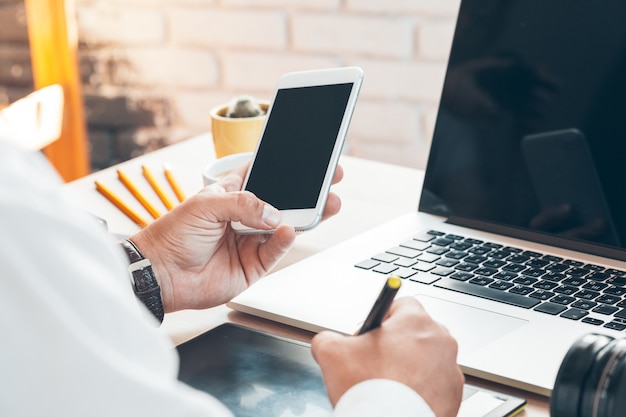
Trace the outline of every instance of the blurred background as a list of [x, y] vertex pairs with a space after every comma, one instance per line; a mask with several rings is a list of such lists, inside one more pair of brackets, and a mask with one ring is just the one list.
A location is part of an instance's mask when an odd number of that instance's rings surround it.
[[[364, 68], [365, 79], [346, 143], [345, 153], [354, 156], [424, 169], [433, 128], [455, 23], [459, 0], [73, 0], [79, 39], [78, 57], [89, 144], [90, 170], [95, 171], [210, 130], [209, 110], [239, 94], [250, 94], [260, 99], [270, 99], [279, 76], [288, 71], [355, 65]], [[0, 104], [8, 104], [34, 91], [24, 0], [0, 0]]]

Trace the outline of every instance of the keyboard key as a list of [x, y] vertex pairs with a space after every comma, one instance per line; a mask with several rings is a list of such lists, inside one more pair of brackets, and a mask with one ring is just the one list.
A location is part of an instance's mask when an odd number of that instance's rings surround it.
[[479, 264], [487, 260], [488, 259], [486, 256], [480, 255], [471, 255], [465, 258], [466, 263], [467, 262], [472, 263]]
[[548, 302], [540, 304], [533, 310], [553, 315], [555, 315], [559, 314], [564, 311], [567, 307], [563, 306], [563, 305]]
[[450, 267], [454, 266], [459, 263], [459, 261], [454, 259], [446, 258], [445, 258], [438, 260], [435, 265]]
[[604, 327], [614, 330], [616, 330], [621, 331], [626, 329], [626, 324], [619, 323], [615, 322], [609, 322], [604, 325]]
[[567, 319], [575, 320], [579, 320], [589, 314], [587, 311], [575, 308], [571, 308], [565, 312], [560, 315], [560, 317], [569, 318]]
[[617, 303], [622, 299], [619, 297], [615, 296], [606, 294], [602, 294], [595, 300], [599, 303], [612, 305]]
[[492, 251], [492, 249], [482, 246], [478, 246], [470, 249], [469, 248], [469, 252], [478, 255], [483, 255], [487, 254]]
[[489, 276], [493, 275], [498, 272], [497, 269], [493, 268], [481, 267], [474, 270], [474, 273], [478, 275]]
[[522, 255], [528, 256], [532, 258], [538, 258], [544, 255], [538, 252], [526, 250], [527, 251], [522, 252]]
[[472, 284], [447, 278], [443, 278], [435, 283], [434, 286], [468, 294], [521, 307], [524, 308], [532, 308], [541, 302], [535, 299], [487, 287]]
[[538, 281], [536, 278], [526, 277], [519, 277], [513, 280], [514, 283], [522, 285], [529, 286], [537, 282]]
[[541, 258], [550, 262], [557, 263], [562, 261], [564, 259], [562, 258], [557, 256], [549, 255], [545, 255]]
[[415, 240], [408, 240], [401, 243], [400, 246], [410, 248], [416, 250], [422, 251], [428, 249], [430, 246], [430, 244], [423, 242], [422, 242]]
[[586, 281], [584, 278], [570, 277], [563, 281], [562, 280], [563, 284], [573, 286], [578, 287], [584, 284]]
[[417, 260], [416, 259], [404, 258], [399, 258], [393, 262], [394, 264], [399, 266], [402, 267], [410, 267], [416, 264], [417, 262]]
[[584, 285], [583, 286], [584, 289], [588, 289], [593, 291], [597, 291], [599, 292], [606, 288], [609, 285], [604, 283], [591, 281], [589, 282], [588, 282]]
[[455, 259], [460, 259], [464, 258], [469, 255], [468, 254], [467, 252], [454, 250], [452, 251], [450, 251], [445, 254], [445, 257]]
[[621, 318], [626, 319], [626, 309], [623, 309], [621, 310], [615, 314], [615, 317], [617, 317]]
[[578, 292], [578, 288], [570, 286], [564, 285], [562, 285], [554, 289], [555, 292], [566, 295], [570, 295], [570, 296]]
[[503, 247], [503, 245], [491, 242], [486, 242], [482, 245], [484, 246], [493, 249], [499, 249]]
[[510, 253], [502, 251], [497, 251], [489, 254], [489, 257], [493, 259], [504, 259], [510, 255]]
[[590, 280], [597, 281], [604, 281], [606, 280], [611, 276], [605, 272], [591, 272], [586, 278]]
[[619, 310], [617, 307], [601, 304], [592, 310], [593, 312], [604, 315], [611, 315], [615, 313], [615, 312]]
[[565, 273], [570, 276], [575, 277], [583, 277], [588, 274], [590, 273], [590, 271], [586, 269], [582, 268], [573, 268], [571, 269], [566, 271]]
[[423, 253], [419, 255], [418, 254], [417, 258], [419, 261], [428, 262], [434, 262], [440, 259], [441, 257], [437, 255], [429, 253]]
[[483, 241], [481, 240], [471, 238], [467, 238], [466, 237], [465, 242], [471, 243], [473, 245], [479, 245], [483, 244]]
[[594, 318], [590, 317], [586, 317], [582, 319], [582, 322], [598, 326], [604, 324], [604, 321]]
[[507, 264], [506, 263], [506, 262], [502, 260], [494, 259], [490, 259], [486, 261], [482, 264], [482, 265], [486, 267], [495, 268], [499, 268]]
[[558, 286], [558, 283], [553, 282], [549, 281], [541, 280], [534, 284], [533, 283], [533, 287], [536, 288], [546, 290], [552, 290]]
[[394, 275], [396, 275], [401, 278], [404, 279], [408, 278], [418, 273], [419, 272], [415, 270], [410, 268], [400, 268], [394, 271]]
[[395, 255], [402, 256], [408, 258], [414, 258], [423, 253], [420, 251], [405, 247], [400, 246], [396, 246], [396, 247], [390, 249], [385, 252], [387, 252]]
[[461, 271], [470, 272], [478, 268], [478, 265], [477, 264], [469, 263], [464, 262], [456, 266], [455, 269]]
[[411, 281], [418, 282], [420, 283], [429, 285], [435, 282], [439, 279], [439, 277], [434, 275], [428, 274], [429, 273], [418, 272], [417, 274], [410, 277], [409, 280]]
[[566, 275], [559, 273], [553, 272], [549, 272], [542, 277], [546, 281], [547, 280], [555, 282], [559, 282], [566, 278]]
[[563, 305], [567, 305], [575, 301], [576, 300], [574, 297], [566, 295], [557, 295], [550, 300], [550, 301], [554, 303], [562, 304]]
[[527, 268], [523, 265], [521, 264], [517, 264], [511, 263], [513, 264], [508, 264], [503, 267], [502, 266], [502, 270], [511, 272], [518, 273], [522, 271]]
[[586, 300], [578, 300], [572, 304], [572, 307], [574, 307], [585, 310], [589, 310], [597, 305], [595, 302]]
[[450, 275], [450, 278], [461, 281], [466, 281], [474, 277], [474, 274], [467, 272], [459, 271], [461, 272], [455, 272], [454, 274]]
[[442, 246], [447, 246], [453, 243], [455, 241], [454, 240], [443, 237], [441, 237], [436, 239], [431, 242], [433, 245]]
[[562, 260], [562, 264], [568, 265], [572, 267], [579, 267], [583, 265], [583, 262], [573, 260], [569, 260], [567, 259], [563, 261]]
[[382, 263], [372, 269], [375, 273], [376, 272], [384, 274], [389, 274], [399, 268], [395, 265]]
[[448, 234], [444, 236], [448, 239], [455, 240], [463, 240], [464, 238], [464, 236], [462, 236], [454, 234]]
[[435, 230], [430, 230], [426, 232], [426, 233], [433, 236], [441, 236], [445, 235], [445, 233]]
[[387, 263], [391, 263], [398, 259], [400, 257], [399, 256], [389, 253], [381, 253], [372, 257], [373, 260]]
[[450, 245], [449, 244], [449, 248], [455, 250], [459, 250], [464, 251], [472, 247], [472, 244], [465, 242], [456, 242]]
[[581, 290], [574, 294], [574, 297], [581, 299], [588, 300], [592, 300], [598, 297], [599, 293], [594, 291], [586, 290]]
[[603, 291], [604, 293], [614, 295], [620, 297], [626, 294], [626, 288], [617, 287], [615, 286], [609, 286]]
[[554, 293], [544, 290], [537, 290], [529, 295], [530, 297], [538, 299], [544, 301], [548, 300], [554, 296]]
[[570, 266], [560, 263], [553, 263], [555, 264], [548, 265], [546, 268], [546, 270], [557, 273], [563, 272], [570, 268], [568, 267]]
[[427, 272], [435, 268], [436, 265], [432, 263], [424, 262], [417, 262], [419, 263], [413, 265], [412, 268], [418, 271], [425, 272]]
[[436, 238], [435, 237], [433, 234], [427, 233], [420, 233], [415, 235], [411, 238], [417, 241], [424, 242], [428, 242]]
[[440, 276], [446, 276], [451, 274], [455, 272], [454, 269], [447, 267], [437, 267], [431, 271], [429, 272], [432, 274]]
[[546, 273], [546, 271], [541, 269], [533, 268], [528, 268], [521, 272], [521, 274], [530, 277], [536, 277], [534, 278], [540, 277]]
[[537, 269], [546, 267], [550, 262], [544, 259], [532, 259], [527, 262], [526, 261], [526, 266], [530, 267], [531, 268], [537, 268]]
[[510, 292], [516, 294], [523, 295], [527, 295], [533, 292], [534, 290], [530, 287], [529, 287], [522, 285], [516, 285], [510, 289]]
[[470, 280], [469, 282], [473, 284], [478, 285], [485, 286], [493, 282], [494, 280], [490, 278], [484, 277], [480, 276], [482, 277], [476, 277]]
[[437, 255], [441, 255], [446, 253], [450, 250], [449, 249], [445, 247], [434, 246], [426, 250], [426, 252], [432, 254]]
[[513, 286], [514, 284], [510, 282], [497, 280], [488, 286], [492, 288], [503, 291], [507, 290]]
[[381, 263], [372, 259], [367, 259], [365, 260], [360, 262], [355, 265], [356, 267], [369, 270], [380, 264]]
[[509, 256], [506, 260], [509, 262], [522, 264], [530, 260], [530, 257], [523, 255], [517, 254], [516, 254]]
[[494, 275], [494, 278], [502, 280], [509, 281], [513, 279], [518, 277], [518, 274], [512, 272], [506, 271], [502, 271]]

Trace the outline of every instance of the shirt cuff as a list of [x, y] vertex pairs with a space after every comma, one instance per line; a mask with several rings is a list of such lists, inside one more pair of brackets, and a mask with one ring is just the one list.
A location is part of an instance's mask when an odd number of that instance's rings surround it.
[[435, 417], [434, 413], [420, 395], [412, 389], [402, 383], [385, 379], [372, 379], [360, 383], [350, 388], [340, 399], [335, 408], [333, 417], [354, 416], [364, 417], [388, 415], [396, 417], [412, 416], [427, 417]]

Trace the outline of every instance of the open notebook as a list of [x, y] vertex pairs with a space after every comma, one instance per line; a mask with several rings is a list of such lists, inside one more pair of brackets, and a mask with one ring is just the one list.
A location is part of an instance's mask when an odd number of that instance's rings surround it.
[[467, 373], [549, 395], [562, 359], [573, 342], [584, 333], [597, 332], [620, 337], [626, 328], [626, 248], [626, 174], [622, 168], [626, 150], [626, 119], [623, 115], [626, 92], [626, 25], [626, 9], [620, 0], [593, 2], [582, 0], [462, 0], [423, 186], [414, 190], [421, 193], [419, 208], [383, 226], [269, 276], [233, 300], [231, 308], [315, 331], [326, 328], [352, 334], [366, 315], [386, 275], [399, 274], [405, 281], [400, 294], [418, 297], [435, 319], [444, 323], [460, 343], [459, 363]]

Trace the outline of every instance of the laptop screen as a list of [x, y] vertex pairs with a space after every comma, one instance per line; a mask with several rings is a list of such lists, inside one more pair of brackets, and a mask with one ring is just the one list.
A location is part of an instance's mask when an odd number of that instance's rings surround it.
[[419, 211], [446, 216], [450, 222], [619, 259], [626, 259], [626, 97], [626, 10], [623, 0], [462, 0], [430, 153]]

